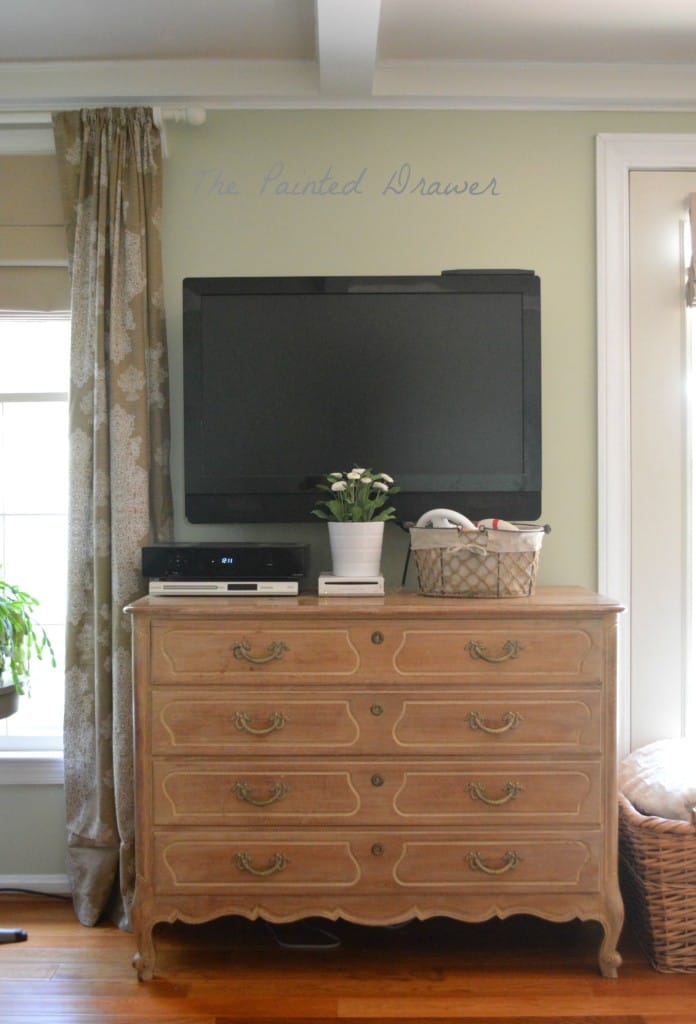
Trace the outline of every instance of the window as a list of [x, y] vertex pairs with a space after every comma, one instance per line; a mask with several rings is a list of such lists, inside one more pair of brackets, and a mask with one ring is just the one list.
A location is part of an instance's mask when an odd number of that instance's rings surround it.
[[3, 576], [40, 600], [37, 616], [49, 635], [56, 654], [57, 668], [53, 668], [47, 658], [35, 664], [31, 677], [31, 697], [22, 698], [18, 713], [0, 722], [0, 750], [11, 751], [59, 750], [62, 746], [64, 638], [66, 602], [68, 467], [68, 404], [70, 321], [67, 315], [0, 315], [0, 563]]

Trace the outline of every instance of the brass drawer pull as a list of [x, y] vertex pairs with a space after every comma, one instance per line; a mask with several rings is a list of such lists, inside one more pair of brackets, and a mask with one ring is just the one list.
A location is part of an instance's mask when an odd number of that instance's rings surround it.
[[257, 868], [253, 866], [251, 857], [246, 853], [237, 853], [234, 858], [235, 862], [240, 870], [245, 871], [253, 875], [260, 877], [268, 876], [283, 870], [289, 863], [288, 857], [281, 853], [275, 853], [271, 859], [268, 866], [264, 868]]
[[280, 800], [289, 794], [291, 788], [284, 782], [273, 782], [269, 788], [269, 797], [265, 799], [259, 798], [254, 796], [252, 788], [246, 782], [238, 781], [234, 784], [234, 791], [239, 799], [252, 805], [258, 807], [267, 807]]
[[280, 660], [289, 649], [283, 641], [272, 641], [267, 648], [267, 654], [264, 656], [255, 656], [251, 654], [251, 645], [248, 640], [239, 640], [234, 643], [232, 647], [233, 656], [238, 660], [246, 661], [254, 665], [263, 665], [271, 662], [275, 660]]
[[521, 861], [519, 854], [514, 851], [508, 851], [504, 854], [502, 866], [497, 868], [489, 867], [484, 861], [480, 853], [471, 851], [467, 855], [467, 860], [472, 870], [478, 870], [490, 875], [501, 875], [515, 868]]
[[502, 647], [503, 654], [499, 656], [494, 656], [489, 654], [485, 645], [477, 641], [470, 641], [467, 647], [471, 657], [475, 659], [480, 659], [493, 664], [498, 664], [516, 658], [524, 647], [523, 643], [518, 640], [507, 640]]
[[373, 704], [370, 709], [371, 714], [376, 717], [381, 716], [384, 712], [384, 707], [379, 704]]
[[480, 783], [476, 782], [469, 783], [467, 788], [472, 799], [481, 801], [490, 806], [502, 806], [513, 800], [523, 789], [523, 785], [509, 780], [503, 788], [503, 796], [498, 798], [494, 798], [487, 796], [484, 785]]
[[264, 736], [283, 728], [287, 721], [286, 717], [282, 712], [276, 711], [272, 712], [269, 717], [267, 726], [259, 728], [253, 727], [251, 723], [251, 715], [243, 711], [236, 711], [234, 717], [234, 723], [237, 729], [255, 736]]
[[375, 787], [381, 787], [384, 783], [384, 777], [378, 773], [374, 773], [371, 778], [371, 784]]
[[381, 843], [378, 842], [373, 844], [371, 848], [371, 852], [373, 856], [383, 856], [385, 852], [385, 846]]
[[371, 636], [371, 642], [376, 645], [381, 645], [384, 641], [384, 634], [380, 631], [374, 631]]
[[488, 734], [493, 735], [502, 734], [507, 732], [516, 728], [523, 719], [522, 715], [514, 711], [508, 711], [502, 717], [503, 725], [497, 727], [486, 724], [480, 712], [476, 711], [470, 711], [466, 717], [472, 729], [478, 729]]

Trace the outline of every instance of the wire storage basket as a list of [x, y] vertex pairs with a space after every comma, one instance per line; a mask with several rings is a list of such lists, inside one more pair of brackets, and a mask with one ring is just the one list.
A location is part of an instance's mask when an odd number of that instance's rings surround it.
[[654, 968], [662, 972], [696, 972], [696, 824], [652, 815], [643, 815], [624, 794], [619, 793], [619, 845], [621, 886], [628, 920], [643, 951]]
[[410, 527], [411, 548], [416, 565], [419, 591], [427, 596], [452, 596], [476, 598], [499, 598], [528, 596], [534, 593], [541, 548], [545, 534], [550, 531], [550, 527], [515, 523], [514, 529], [480, 527], [474, 530], [449, 527]]

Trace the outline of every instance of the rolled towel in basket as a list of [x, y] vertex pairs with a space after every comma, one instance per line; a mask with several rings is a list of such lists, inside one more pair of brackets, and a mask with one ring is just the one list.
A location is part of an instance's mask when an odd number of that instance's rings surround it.
[[638, 811], [645, 815], [654, 815], [667, 819], [680, 820], [696, 824], [696, 744], [681, 738], [656, 741], [636, 749], [621, 762], [619, 769], [619, 788]]

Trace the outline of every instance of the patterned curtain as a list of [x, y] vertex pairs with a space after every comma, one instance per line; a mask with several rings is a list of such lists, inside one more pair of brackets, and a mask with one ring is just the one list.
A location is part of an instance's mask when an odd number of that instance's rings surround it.
[[172, 506], [169, 473], [169, 416], [160, 229], [162, 172], [160, 138], [149, 108], [72, 111], [53, 115], [53, 125], [63, 193], [71, 269], [72, 320], [70, 430], [69, 578], [64, 736], [69, 875], [76, 914], [83, 924], [95, 924], [104, 913], [128, 929], [134, 884], [134, 831], [131, 646], [125, 605], [145, 592], [140, 572], [140, 547], [171, 538]]

